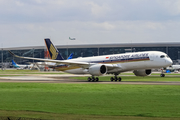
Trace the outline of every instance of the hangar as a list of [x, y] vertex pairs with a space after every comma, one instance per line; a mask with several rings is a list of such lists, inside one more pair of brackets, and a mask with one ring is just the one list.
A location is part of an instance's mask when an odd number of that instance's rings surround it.
[[[171, 42], [167, 43], [136, 43], [108, 44], [91, 44], [71, 45], [55, 45], [63, 57], [66, 59], [70, 53], [74, 53], [73, 58], [82, 57], [94, 56], [112, 54], [117, 54], [129, 52], [149, 51], [161, 51], [167, 53], [172, 60], [173, 60], [173, 64], [180, 64], [180, 42]], [[46, 48], [45, 46], [32, 46], [28, 47], [24, 47], [6, 48], [1, 48], [0, 64], [1, 63], [10, 63], [13, 58], [17, 63], [22, 64], [27, 64], [27, 62], [35, 62], [31, 60], [30, 60], [15, 58], [14, 58], [9, 54], [8, 50], [10, 50], [14, 53], [20, 56], [32, 57], [39, 58], [45, 58], [45, 54]]]

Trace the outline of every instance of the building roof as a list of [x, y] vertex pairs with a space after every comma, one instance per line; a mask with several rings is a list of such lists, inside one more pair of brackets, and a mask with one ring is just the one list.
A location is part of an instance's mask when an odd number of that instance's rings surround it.
[[[180, 47], [180, 42], [167, 42], [163, 43], [123, 43], [119, 44], [121, 43], [114, 44], [116, 43], [110, 44], [88, 44], [72, 45], [54, 45], [58, 48], [63, 48], [61, 49], [68, 48], [101, 48], [116, 47]], [[46, 47], [44, 46], [30, 46], [26, 47], [17, 47], [7, 48], [3, 48], [3, 50], [19, 50], [34, 49], [46, 49]]]

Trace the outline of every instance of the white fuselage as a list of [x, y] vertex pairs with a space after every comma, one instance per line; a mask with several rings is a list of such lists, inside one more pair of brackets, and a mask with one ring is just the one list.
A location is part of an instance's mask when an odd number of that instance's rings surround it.
[[[148, 51], [144, 52], [137, 52], [120, 54], [108, 55], [98, 56], [92, 57], [78, 58], [69, 60], [67, 61], [74, 62], [86, 62], [92, 65], [93, 64], [102, 64], [108, 66], [114, 67], [114, 69], [108, 69], [108, 72], [106, 73], [123, 72], [133, 70], [144, 69], [148, 69], [161, 68], [169, 66], [172, 64], [172, 61], [165, 53], [156, 51]], [[77, 74], [84, 74], [89, 73], [88, 70], [88, 68], [79, 67], [70, 65], [66, 65], [64, 66], [60, 66], [55, 69], [70, 73]]]

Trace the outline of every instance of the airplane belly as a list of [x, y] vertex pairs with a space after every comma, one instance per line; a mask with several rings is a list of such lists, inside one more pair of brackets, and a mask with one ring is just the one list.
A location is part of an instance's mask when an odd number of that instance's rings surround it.
[[88, 74], [89, 73], [87, 69], [80, 68], [76, 68], [76, 69], [67, 70], [63, 71], [69, 73], [74, 74]]
[[70, 66], [66, 65], [62, 65], [54, 68], [58, 71], [62, 71], [67, 73], [76, 74], [88, 74], [88, 70], [86, 69], [81, 68], [77, 66]]
[[124, 68], [123, 69], [131, 70], [132, 69], [140, 69], [146, 67], [148, 67], [149, 62], [147, 61], [142, 61], [138, 62], [134, 62], [124, 63], [120, 65]]

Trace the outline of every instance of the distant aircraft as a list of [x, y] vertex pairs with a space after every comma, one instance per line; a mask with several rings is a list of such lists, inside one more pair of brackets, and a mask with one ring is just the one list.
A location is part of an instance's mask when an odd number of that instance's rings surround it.
[[29, 65], [21, 65], [14, 62], [14, 60], [12, 60], [12, 64], [15, 68], [20, 69], [31, 69], [33, 66], [33, 64]]
[[178, 70], [180, 69], [180, 65], [171, 65], [170, 67], [173, 69]]
[[69, 40], [76, 40], [76, 38], [70, 38], [69, 36]]
[[[62, 65], [63, 63], [64, 67], [63, 69], [62, 66], [60, 66], [60, 68], [56, 67], [56, 70], [64, 71], [65, 72], [75, 74], [88, 74], [92, 75], [92, 77], [88, 77], [88, 81], [98, 81], [99, 79], [100, 78], [94, 76], [100, 76], [106, 74], [114, 74], [115, 76], [110, 78], [111, 81], [117, 81], [117, 80], [121, 81], [121, 77], [117, 77], [120, 73], [128, 71], [133, 71], [133, 73], [137, 76], [146, 76], [151, 74], [152, 70], [153, 69], [164, 68], [171, 65], [172, 64], [172, 60], [168, 57], [168, 55], [163, 52], [157, 51], [134, 52], [132, 53], [114, 54], [108, 55], [89, 57], [78, 58], [67, 60], [61, 60], [62, 57], [57, 49], [52, 43], [49, 38], [45, 39], [44, 39], [46, 43], [47, 49], [49, 50], [50, 58], [52, 59], [45, 59], [28, 57], [18, 56], [13, 53], [10, 50], [9, 53], [15, 57], [26, 59], [39, 60], [39, 61], [52, 62], [56, 63], [57, 65]], [[161, 77], [165, 76], [162, 72]]]
[[180, 65], [172, 65], [166, 68], [168, 70], [173, 70], [174, 72], [178, 72], [180, 69]]

